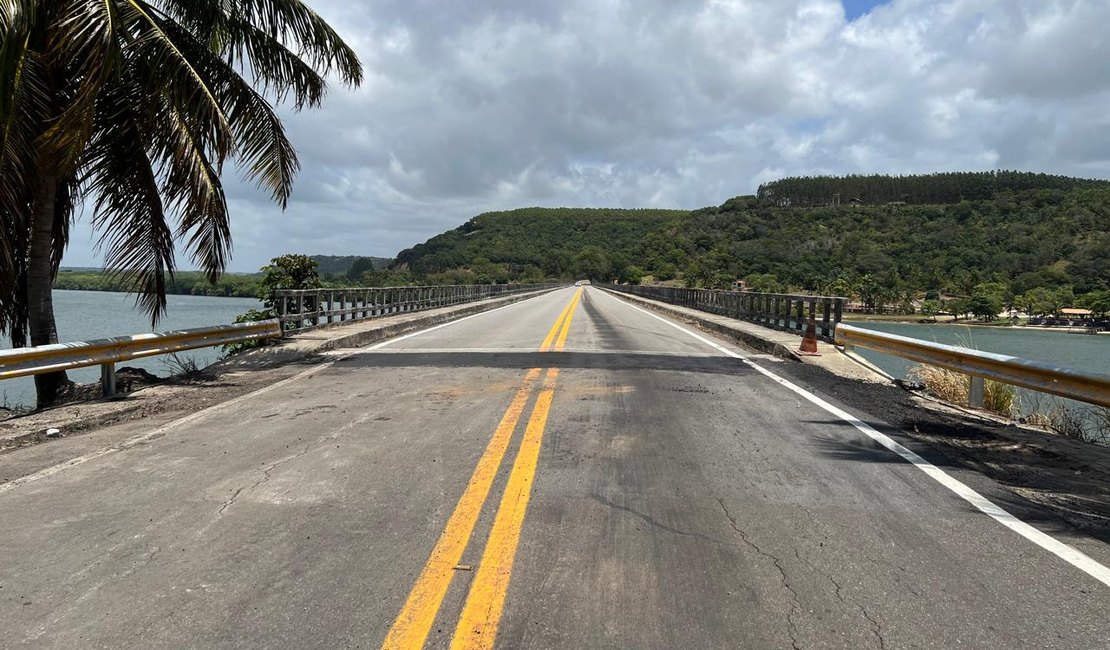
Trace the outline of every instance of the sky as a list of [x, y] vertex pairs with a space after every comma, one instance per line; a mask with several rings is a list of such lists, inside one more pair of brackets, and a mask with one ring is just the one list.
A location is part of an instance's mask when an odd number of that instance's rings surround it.
[[[694, 209], [753, 192], [761, 182], [792, 175], [1015, 169], [1110, 179], [1110, 37], [1110, 3], [1105, 0], [656, 0], [361, 0], [307, 0], [355, 48], [365, 66], [365, 83], [353, 91], [334, 84], [321, 109], [282, 113], [303, 165], [286, 211], [231, 171], [225, 171], [235, 245], [230, 271], [252, 271], [282, 253], [391, 256], [484, 212], [528, 206], [663, 207]], [[73, 232], [66, 266], [100, 266], [87, 210]]]

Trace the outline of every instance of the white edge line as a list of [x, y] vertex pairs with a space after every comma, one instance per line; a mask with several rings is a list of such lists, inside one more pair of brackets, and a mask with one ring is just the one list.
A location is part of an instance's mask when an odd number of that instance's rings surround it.
[[808, 391], [753, 362], [744, 356], [729, 349], [680, 325], [609, 293], [604, 292], [628, 306], [662, 322], [729, 356], [740, 360], [760, 373], [849, 424], [916, 467], [985, 514], [991, 517], [1001, 524], [1086, 573], [1106, 585], [1110, 587], [1110, 569], [1089, 556], [1043, 532], [1018, 518], [920, 456], [866, 423]]
[[[70, 459], [16, 479], [0, 484], [0, 495], [21, 485], [54, 475], [71, 468], [110, 454], [130, 448], [154, 438], [183, 425], [188, 424], [219, 411], [241, 403], [249, 399], [269, 392], [326, 369], [342, 359], [334, 359], [305, 370], [295, 375], [232, 399], [206, 408], [147, 432], [130, 438], [115, 446], [102, 449]], [[471, 318], [516, 305], [532, 299], [527, 299], [467, 316], [398, 337], [392, 338], [360, 351], [374, 350], [390, 344], [467, 320]], [[351, 354], [359, 353], [355, 350]]]

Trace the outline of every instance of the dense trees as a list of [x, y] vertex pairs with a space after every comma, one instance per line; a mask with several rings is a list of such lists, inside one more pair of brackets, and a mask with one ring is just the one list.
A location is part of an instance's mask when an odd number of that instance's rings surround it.
[[[166, 280], [166, 294], [241, 297], [256, 297], [261, 276], [257, 274], [225, 273], [213, 284], [203, 272], [178, 272]], [[128, 291], [131, 286], [114, 274], [102, 271], [69, 270], [62, 268], [55, 281], [55, 289], [106, 291]]]
[[[477, 282], [481, 279], [491, 279], [498, 282], [544, 277], [588, 277], [596, 279], [609, 279], [628, 272], [627, 267], [635, 263], [633, 254], [643, 241], [675, 218], [685, 215], [685, 211], [665, 210], [618, 210], [614, 209], [526, 208], [505, 212], [493, 212], [479, 215], [460, 227], [399, 253], [393, 269], [409, 273], [430, 283]], [[674, 248], [660, 233], [653, 243], [666, 251]]]
[[[939, 175], [904, 179], [911, 187], [929, 182], [1002, 183], [1006, 188], [986, 198], [924, 205], [906, 203], [877, 205], [845, 204], [812, 208], [784, 207], [755, 196], [736, 197], [719, 206], [688, 212], [662, 211], [525, 210], [481, 215], [462, 227], [401, 253], [394, 271], [404, 270], [416, 281], [474, 282], [479, 265], [490, 278], [488, 263], [501, 267], [509, 280], [521, 279], [526, 264], [541, 268], [545, 276], [633, 281], [637, 275], [660, 281], [679, 279], [688, 286], [726, 288], [740, 278], [759, 291], [801, 290], [852, 296], [872, 309], [908, 309], [928, 298], [931, 310], [972, 312], [971, 298], [980, 312], [1017, 308], [1032, 313], [1047, 313], [1082, 302], [1087, 294], [1110, 290], [1110, 187], [1101, 182], [1031, 174]], [[1016, 190], [1007, 189], [1040, 182], [1048, 187]]]
[[961, 172], [903, 176], [865, 175], [801, 177], [789, 177], [760, 185], [756, 196], [760, 201], [779, 206], [807, 207], [852, 204], [873, 205], [891, 203], [928, 204], [956, 203], [966, 200], [984, 200], [993, 198], [1001, 192], [1013, 192], [1031, 190], [1068, 190], [1086, 187], [1110, 188], [1110, 181], [1076, 178], [1035, 173], [999, 170], [984, 172]]

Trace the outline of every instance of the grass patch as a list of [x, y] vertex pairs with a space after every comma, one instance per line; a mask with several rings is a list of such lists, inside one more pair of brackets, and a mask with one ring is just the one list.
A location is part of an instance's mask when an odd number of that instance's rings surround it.
[[[921, 364], [912, 369], [910, 374], [924, 385], [927, 392], [941, 400], [962, 406], [969, 406], [970, 390], [970, 377], [962, 373], [933, 366]], [[1007, 417], [1013, 417], [1016, 412], [1017, 401], [1015, 387], [991, 380], [985, 380], [982, 408], [987, 411]]]

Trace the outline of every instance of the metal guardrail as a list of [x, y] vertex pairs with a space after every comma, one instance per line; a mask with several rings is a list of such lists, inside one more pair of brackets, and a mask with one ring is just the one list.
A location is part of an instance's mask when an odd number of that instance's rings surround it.
[[983, 380], [987, 379], [1110, 408], [1110, 375], [1078, 370], [1020, 358], [920, 340], [842, 324], [836, 328], [836, 342], [849, 350], [855, 347], [865, 348], [965, 374], [970, 376], [970, 403], [974, 406], [983, 406]]
[[533, 284], [464, 285], [373, 288], [326, 288], [302, 290], [282, 289], [274, 290], [271, 295], [277, 317], [286, 330], [302, 330], [333, 323], [376, 318], [398, 313], [430, 309], [486, 299], [493, 297], [557, 288], [566, 283], [550, 282]]
[[632, 285], [599, 284], [603, 288], [751, 322], [769, 328], [803, 334], [811, 316], [815, 321], [818, 337], [830, 343], [833, 339], [833, 333], [843, 314], [846, 299], [841, 297], [789, 294], [782, 294]]
[[278, 338], [282, 336], [281, 326], [276, 319], [264, 321], [188, 329], [158, 333], [149, 333], [80, 342], [64, 343], [0, 351], [0, 380], [96, 365], [101, 365], [102, 390], [106, 397], [116, 393], [115, 363], [134, 359], [186, 350], [266, 338]]

